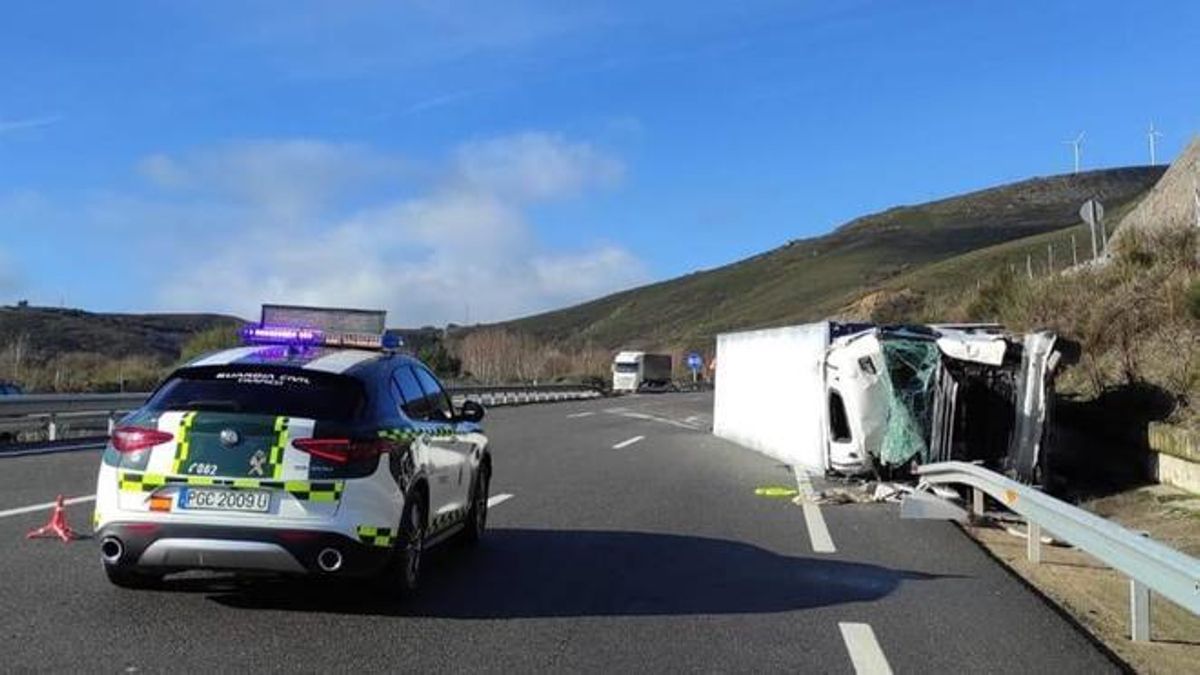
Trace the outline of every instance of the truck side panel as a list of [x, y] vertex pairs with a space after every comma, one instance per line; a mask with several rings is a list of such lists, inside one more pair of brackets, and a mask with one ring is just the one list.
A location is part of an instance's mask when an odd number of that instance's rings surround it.
[[717, 341], [717, 370], [714, 406], [714, 434], [796, 466], [822, 472], [828, 469], [827, 414], [824, 367], [829, 338], [829, 323], [821, 322], [799, 326], [719, 335]]

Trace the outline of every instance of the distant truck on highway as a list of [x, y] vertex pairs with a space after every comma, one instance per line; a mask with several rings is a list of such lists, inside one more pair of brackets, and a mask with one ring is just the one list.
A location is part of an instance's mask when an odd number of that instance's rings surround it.
[[672, 357], [668, 354], [655, 354], [636, 351], [624, 351], [617, 354], [613, 363], [613, 392], [634, 392], [646, 389], [665, 389], [671, 387], [672, 377]]

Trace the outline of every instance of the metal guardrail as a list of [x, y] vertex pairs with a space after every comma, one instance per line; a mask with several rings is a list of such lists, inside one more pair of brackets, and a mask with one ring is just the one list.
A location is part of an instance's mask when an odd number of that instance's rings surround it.
[[983, 497], [985, 493], [1027, 520], [1027, 556], [1031, 563], [1040, 563], [1042, 529], [1084, 551], [1130, 578], [1131, 640], [1148, 642], [1150, 635], [1150, 590], [1200, 616], [1200, 561], [1154, 540], [979, 466], [963, 462], [946, 462], [920, 466], [917, 471], [925, 483], [968, 485], [973, 488], [972, 512], [979, 517], [983, 512]]
[[0, 432], [15, 432], [45, 425], [48, 441], [58, 440], [58, 427], [60, 422], [107, 419], [107, 432], [110, 433], [118, 417], [140, 406], [147, 399], [148, 393], [121, 393], [117, 394], [61, 394], [0, 396]]
[[[143, 393], [18, 395], [0, 397], [0, 433], [12, 433], [45, 427], [47, 440], [54, 441], [59, 440], [59, 425], [65, 422], [93, 423], [97, 429], [102, 421], [106, 427], [106, 433], [110, 433], [117, 420], [124, 414], [139, 407], [150, 394]], [[467, 399], [477, 400], [485, 405], [494, 406], [595, 398], [604, 395], [599, 389], [586, 385], [558, 384], [536, 385], [466, 385], [448, 386], [447, 390], [457, 406]]]
[[597, 398], [605, 394], [594, 386], [578, 384], [544, 384], [539, 385], [451, 385], [446, 388], [457, 406], [467, 399], [476, 400], [488, 406], [508, 405]]

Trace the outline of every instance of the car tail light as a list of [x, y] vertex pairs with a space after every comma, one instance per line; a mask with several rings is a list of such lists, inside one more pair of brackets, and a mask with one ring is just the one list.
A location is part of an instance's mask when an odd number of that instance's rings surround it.
[[357, 440], [345, 438], [310, 438], [306, 439], [297, 439], [292, 442], [294, 448], [333, 463], [342, 464], [376, 458], [386, 450], [387, 444], [384, 439], [373, 439]]
[[111, 437], [111, 443], [118, 452], [125, 453], [135, 452], [162, 443], [172, 441], [174, 437], [171, 433], [148, 428], [128, 426], [115, 429]]

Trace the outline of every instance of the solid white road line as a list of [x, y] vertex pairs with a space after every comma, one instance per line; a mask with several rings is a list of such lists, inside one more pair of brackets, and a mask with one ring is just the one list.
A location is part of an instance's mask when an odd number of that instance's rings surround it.
[[567, 418], [575, 419], [587, 417], [595, 415], [595, 412], [581, 412], [567, 415]]
[[644, 439], [644, 436], [639, 435], [634, 437], [618, 443], [612, 446], [612, 449], [622, 449], [629, 446], [639, 442]]
[[514, 497], [514, 495], [506, 493], [494, 495], [488, 499], [488, 507], [491, 508], [496, 506]]
[[814, 553], [832, 553], [836, 551], [819, 506], [813, 501], [814, 492], [811, 482], [807, 473], [800, 469], [794, 467], [794, 473], [799, 493], [799, 498], [811, 543]]
[[871, 627], [864, 623], [857, 623], [839, 622], [839, 627], [855, 671], [859, 675], [891, 675], [892, 671]]
[[[6, 517], [43, 510], [52, 509], [55, 505], [55, 501], [46, 503], [21, 507], [0, 511], [0, 517]], [[71, 505], [79, 503], [89, 502], [95, 500], [95, 495], [90, 495], [64, 499], [64, 505]]]

